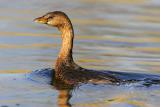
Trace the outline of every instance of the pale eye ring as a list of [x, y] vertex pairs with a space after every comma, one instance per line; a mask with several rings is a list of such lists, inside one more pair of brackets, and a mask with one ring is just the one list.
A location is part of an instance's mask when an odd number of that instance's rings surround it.
[[49, 22], [53, 19], [51, 18], [47, 19], [47, 21]]

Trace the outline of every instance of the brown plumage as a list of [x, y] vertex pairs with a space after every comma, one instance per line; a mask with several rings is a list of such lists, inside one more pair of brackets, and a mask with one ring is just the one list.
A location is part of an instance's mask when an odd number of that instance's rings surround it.
[[98, 71], [85, 69], [77, 65], [74, 61], [72, 56], [72, 52], [74, 35], [73, 27], [70, 20], [67, 15], [63, 12], [59, 11], [55, 11], [46, 14], [43, 16], [35, 19], [35, 22], [41, 23], [53, 26], [58, 28], [61, 33], [62, 40], [62, 44], [55, 66], [55, 78], [58, 80], [60, 80], [68, 84], [70, 84], [85, 83], [91, 82], [92, 83], [112, 83], [120, 81], [114, 77], [114, 76], [107, 73], [108, 72], [104, 72]]

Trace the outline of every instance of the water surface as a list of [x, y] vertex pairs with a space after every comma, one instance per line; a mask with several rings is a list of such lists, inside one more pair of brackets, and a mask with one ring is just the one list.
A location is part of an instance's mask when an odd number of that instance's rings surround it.
[[[136, 0], [132, 1], [128, 0], [78, 0], [76, 1], [72, 0], [68, 1], [60, 0], [56, 0], [52, 1], [48, 0], [32, 0], [28, 1], [22, 0], [0, 0], [0, 24], [1, 22], [0, 31], [0, 73], [24, 73], [43, 68], [54, 68], [54, 64], [58, 53], [61, 42], [60, 34], [57, 29], [44, 25], [38, 24], [33, 22], [33, 19], [42, 15], [50, 11], [60, 10], [66, 12], [71, 19], [75, 29], [74, 56], [75, 61], [80, 65], [86, 68], [102, 70], [109, 70], [125, 72], [132, 72], [154, 74], [160, 74], [160, 13], [159, 15], [160, 8], [160, 4], [159, 0]], [[148, 88], [137, 89], [133, 86], [130, 87], [132, 88], [123, 86], [118, 87], [110, 86], [101, 86], [92, 86], [88, 85], [81, 88], [82, 92], [77, 92], [71, 99], [71, 105], [80, 107], [89, 106], [104, 107], [104, 105], [108, 106], [113, 102], [114, 104], [110, 106], [117, 106], [117, 101], [119, 106], [125, 107], [158, 107], [159, 104], [160, 94], [159, 88], [155, 86]], [[16, 78], [22, 78], [23, 82], [17, 82], [16, 86], [11, 85], [11, 76], [6, 86], [1, 88], [3, 93], [8, 93], [8, 100], [5, 99], [6, 94], [1, 98], [6, 100], [2, 104], [9, 104], [10, 101], [15, 102], [21, 99], [25, 101], [32, 98], [31, 102], [26, 103], [22, 106], [33, 106], [43, 104], [40, 106], [52, 106], [56, 106], [57, 102], [54, 102], [57, 97], [59, 92], [47, 85], [43, 86], [27, 81], [24, 80], [24, 76]], [[23, 97], [23, 92], [25, 91], [20, 92], [21, 89], [24, 90], [30, 90], [30, 96]], [[18, 95], [9, 89], [20, 90]], [[9, 78], [2, 75], [0, 81], [3, 83], [3, 78]], [[39, 100], [36, 98], [42, 97], [46, 100]], [[52, 92], [56, 96], [50, 98]], [[42, 87], [42, 94], [38, 93]], [[33, 97], [36, 92], [37, 96]], [[8, 92], [4, 91], [8, 88]], [[27, 83], [31, 84], [28, 87]], [[96, 98], [92, 100], [93, 97]]]

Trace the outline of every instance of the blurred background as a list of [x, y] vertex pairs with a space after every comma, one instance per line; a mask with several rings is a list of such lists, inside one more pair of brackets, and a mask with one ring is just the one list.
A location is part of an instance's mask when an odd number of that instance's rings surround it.
[[150, 73], [160, 73], [160, 0], [67, 0], [28, 0], [30, 1], [22, 0], [1, 0], [0, 3], [0, 73], [30, 72], [37, 69], [48, 68], [54, 68], [54, 64], [61, 44], [60, 32], [55, 28], [33, 22], [34, 18], [41, 16], [48, 12], [59, 10], [60, 11], [64, 11], [70, 18], [73, 24], [75, 30], [74, 53], [74, 58], [77, 63], [82, 66], [86, 68], [95, 69], [101, 69], [119, 71]]

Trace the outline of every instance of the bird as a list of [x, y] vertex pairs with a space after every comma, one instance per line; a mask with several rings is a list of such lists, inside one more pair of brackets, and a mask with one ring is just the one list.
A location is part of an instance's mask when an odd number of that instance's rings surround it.
[[55, 11], [47, 13], [46, 14], [40, 17], [34, 19], [35, 22], [48, 25], [52, 27], [56, 27], [61, 33], [61, 37], [62, 39], [60, 51], [57, 58], [55, 65], [53, 78], [55, 78], [55, 80], [64, 82], [66, 84], [75, 85], [73, 84], [86, 83], [91, 83], [96, 84], [105, 83], [110, 84], [114, 83], [118, 83], [120, 80], [110, 73], [108, 73], [108, 70], [97, 70], [87, 69], [82, 67], [75, 63], [75, 62], [72, 56], [73, 43], [74, 37], [74, 30], [71, 21], [67, 15], [67, 14], [61, 11]]

